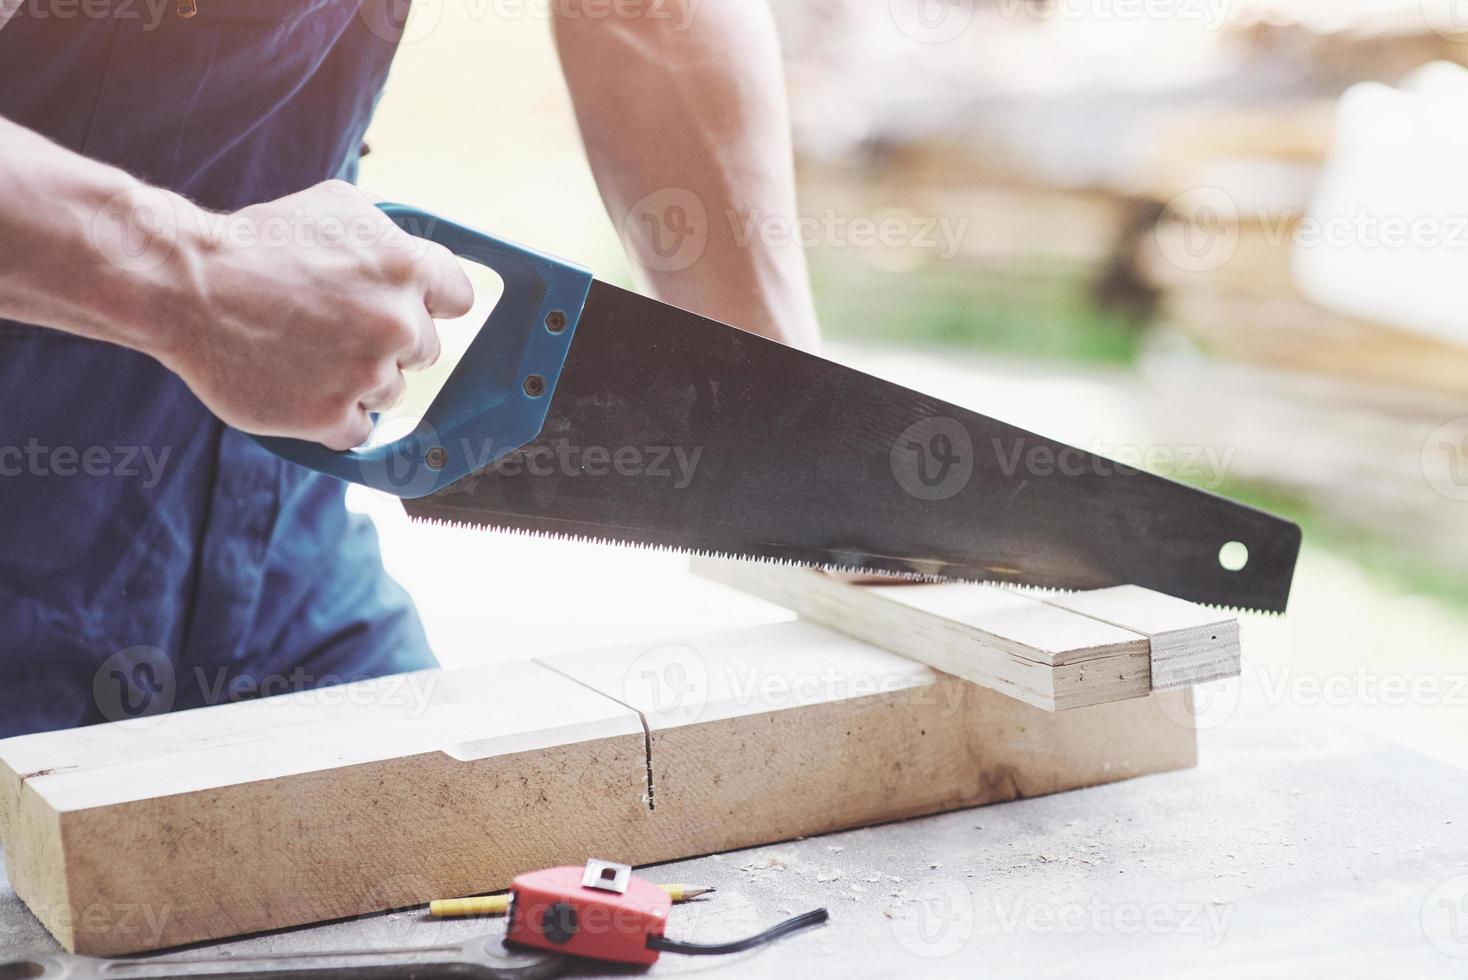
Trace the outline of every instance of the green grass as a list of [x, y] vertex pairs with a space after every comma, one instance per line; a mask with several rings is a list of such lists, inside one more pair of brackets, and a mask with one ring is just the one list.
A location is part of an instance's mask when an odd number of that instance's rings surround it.
[[812, 279], [825, 333], [832, 339], [975, 350], [1072, 363], [1128, 364], [1134, 361], [1145, 322], [1139, 315], [1099, 308], [1093, 293], [1090, 271], [1054, 261], [1026, 263], [1003, 274], [955, 263], [937, 263], [899, 272], [874, 268], [856, 257], [812, 255]]

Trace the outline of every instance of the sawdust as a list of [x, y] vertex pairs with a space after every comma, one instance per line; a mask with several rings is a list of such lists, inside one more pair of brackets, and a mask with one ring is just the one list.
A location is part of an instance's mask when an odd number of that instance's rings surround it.
[[783, 872], [795, 865], [794, 859], [785, 855], [775, 854], [769, 854], [757, 857], [748, 863], [740, 867], [741, 871], [754, 876], [768, 876], [768, 873], [777, 872]]

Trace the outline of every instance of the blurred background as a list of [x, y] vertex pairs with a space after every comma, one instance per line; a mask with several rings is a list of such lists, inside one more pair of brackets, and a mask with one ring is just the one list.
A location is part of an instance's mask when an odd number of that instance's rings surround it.
[[[1273, 509], [1303, 524], [1306, 543], [1288, 615], [1244, 618], [1244, 680], [1200, 693], [1204, 720], [1248, 695], [1298, 709], [1328, 711], [1453, 762], [1468, 766], [1468, 126], [1468, 2], [1448, 0], [776, 0], [796, 136], [802, 224], [830, 357], [1070, 443]], [[557, 66], [544, 2], [418, 0], [363, 163], [363, 186], [573, 259], [626, 286], [635, 283], [594, 188]], [[378, 520], [390, 569], [415, 594], [441, 657], [448, 666], [709, 629], [783, 614], [689, 578], [678, 556], [434, 527], [409, 527], [395, 503], [360, 490], [352, 502]], [[675, 17], [694, 0], [667, 0]]]

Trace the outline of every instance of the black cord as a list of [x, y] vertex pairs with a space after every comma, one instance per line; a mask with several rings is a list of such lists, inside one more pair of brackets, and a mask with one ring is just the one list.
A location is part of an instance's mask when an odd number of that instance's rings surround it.
[[827, 908], [818, 908], [786, 920], [760, 933], [741, 940], [716, 944], [706, 944], [683, 942], [668, 939], [663, 936], [648, 936], [647, 947], [657, 950], [695, 955], [717, 955], [741, 952], [767, 943], [801, 929], [826, 922], [829, 916]]

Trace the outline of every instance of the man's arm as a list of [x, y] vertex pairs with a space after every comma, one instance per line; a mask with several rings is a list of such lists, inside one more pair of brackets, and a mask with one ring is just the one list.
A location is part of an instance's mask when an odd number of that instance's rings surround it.
[[763, 0], [624, 0], [581, 9], [575, 2], [554, 4], [556, 45], [601, 195], [648, 287], [659, 299], [795, 345], [812, 347], [819, 339], [802, 247], [794, 240], [795, 199], [791, 144], [781, 62], [771, 13]]
[[402, 369], [425, 366], [438, 356], [439, 344], [432, 318], [464, 315], [473, 303], [473, 288], [448, 250], [400, 232], [358, 189], [336, 181], [228, 215], [210, 214], [180, 196], [145, 185], [125, 173], [71, 152], [12, 122], [0, 121], [0, 316], [123, 345], [152, 355], [180, 376], [217, 417], [249, 432], [313, 439], [340, 450], [356, 445], [370, 433], [368, 410], [386, 408], [402, 396]]

